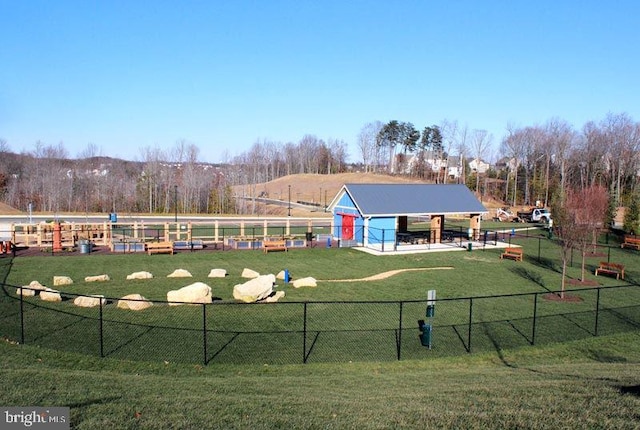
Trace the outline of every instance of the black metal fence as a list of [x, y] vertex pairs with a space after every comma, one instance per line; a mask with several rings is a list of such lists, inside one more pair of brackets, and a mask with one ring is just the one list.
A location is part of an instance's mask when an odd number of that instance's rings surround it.
[[570, 289], [563, 292], [542, 292], [512, 295], [438, 299], [429, 312], [426, 300], [353, 302], [287, 302], [264, 304], [217, 302], [210, 304], [171, 306], [164, 302], [153, 302], [153, 306], [141, 312], [117, 308], [118, 299], [106, 299], [106, 304], [90, 308], [81, 308], [73, 304], [74, 294], [61, 293], [62, 302], [50, 302], [16, 293], [16, 287], [4, 285], [0, 300], [0, 336], [22, 343], [98, 356], [123, 359], [212, 364], [221, 363], [292, 363], [401, 360], [448, 356], [567, 341], [640, 329], [640, 286], [626, 284], [606, 287]]

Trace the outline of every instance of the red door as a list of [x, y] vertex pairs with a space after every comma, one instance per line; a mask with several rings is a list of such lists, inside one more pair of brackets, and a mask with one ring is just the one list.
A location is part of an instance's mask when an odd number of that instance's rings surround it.
[[354, 240], [354, 222], [355, 216], [347, 215], [342, 215], [342, 240]]

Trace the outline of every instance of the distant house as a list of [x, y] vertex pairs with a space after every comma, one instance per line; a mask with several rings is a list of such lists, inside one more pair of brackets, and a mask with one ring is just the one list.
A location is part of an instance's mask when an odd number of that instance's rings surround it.
[[472, 171], [480, 174], [484, 174], [491, 167], [490, 164], [485, 161], [481, 159], [475, 158], [469, 162], [469, 166]]
[[512, 171], [516, 170], [515, 169], [516, 163], [516, 159], [515, 158], [503, 157], [496, 162], [495, 166], [496, 170], [501, 171], [507, 170]]
[[445, 158], [440, 158], [432, 151], [425, 151], [421, 154], [414, 154], [409, 158], [403, 173], [410, 174], [416, 167], [419, 162], [419, 157], [422, 156], [425, 164], [430, 171], [434, 173], [442, 173], [444, 170], [449, 179], [456, 179], [461, 178], [462, 168], [461, 158], [458, 156], [449, 156]]
[[334, 228], [333, 235], [344, 243], [384, 250], [395, 249], [398, 243], [398, 235], [407, 232], [408, 224], [408, 217], [430, 217], [430, 243], [441, 243], [444, 231], [444, 218], [448, 215], [468, 215], [470, 220], [469, 228], [473, 230], [475, 235], [479, 234], [481, 215], [488, 213], [487, 209], [482, 205], [466, 185], [458, 184], [345, 184], [329, 204], [327, 209], [333, 214]]

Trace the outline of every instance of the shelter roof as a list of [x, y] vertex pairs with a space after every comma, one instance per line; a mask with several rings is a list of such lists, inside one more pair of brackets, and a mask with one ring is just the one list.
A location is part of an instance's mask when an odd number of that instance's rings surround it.
[[329, 206], [332, 210], [344, 193], [348, 194], [362, 216], [435, 215], [460, 214], [477, 214], [489, 212], [469, 189], [466, 185], [462, 184], [345, 184]]

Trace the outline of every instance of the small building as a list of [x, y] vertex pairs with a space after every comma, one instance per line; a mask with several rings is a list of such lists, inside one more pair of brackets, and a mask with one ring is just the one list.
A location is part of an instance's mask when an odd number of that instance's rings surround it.
[[409, 235], [408, 222], [409, 217], [430, 219], [429, 228], [422, 239], [430, 244], [442, 243], [445, 231], [445, 216], [469, 216], [469, 229], [473, 239], [479, 239], [481, 215], [489, 212], [466, 186], [462, 184], [345, 184], [329, 204], [328, 209], [333, 215], [334, 235], [342, 244], [367, 247], [383, 250], [395, 250], [403, 237]]

